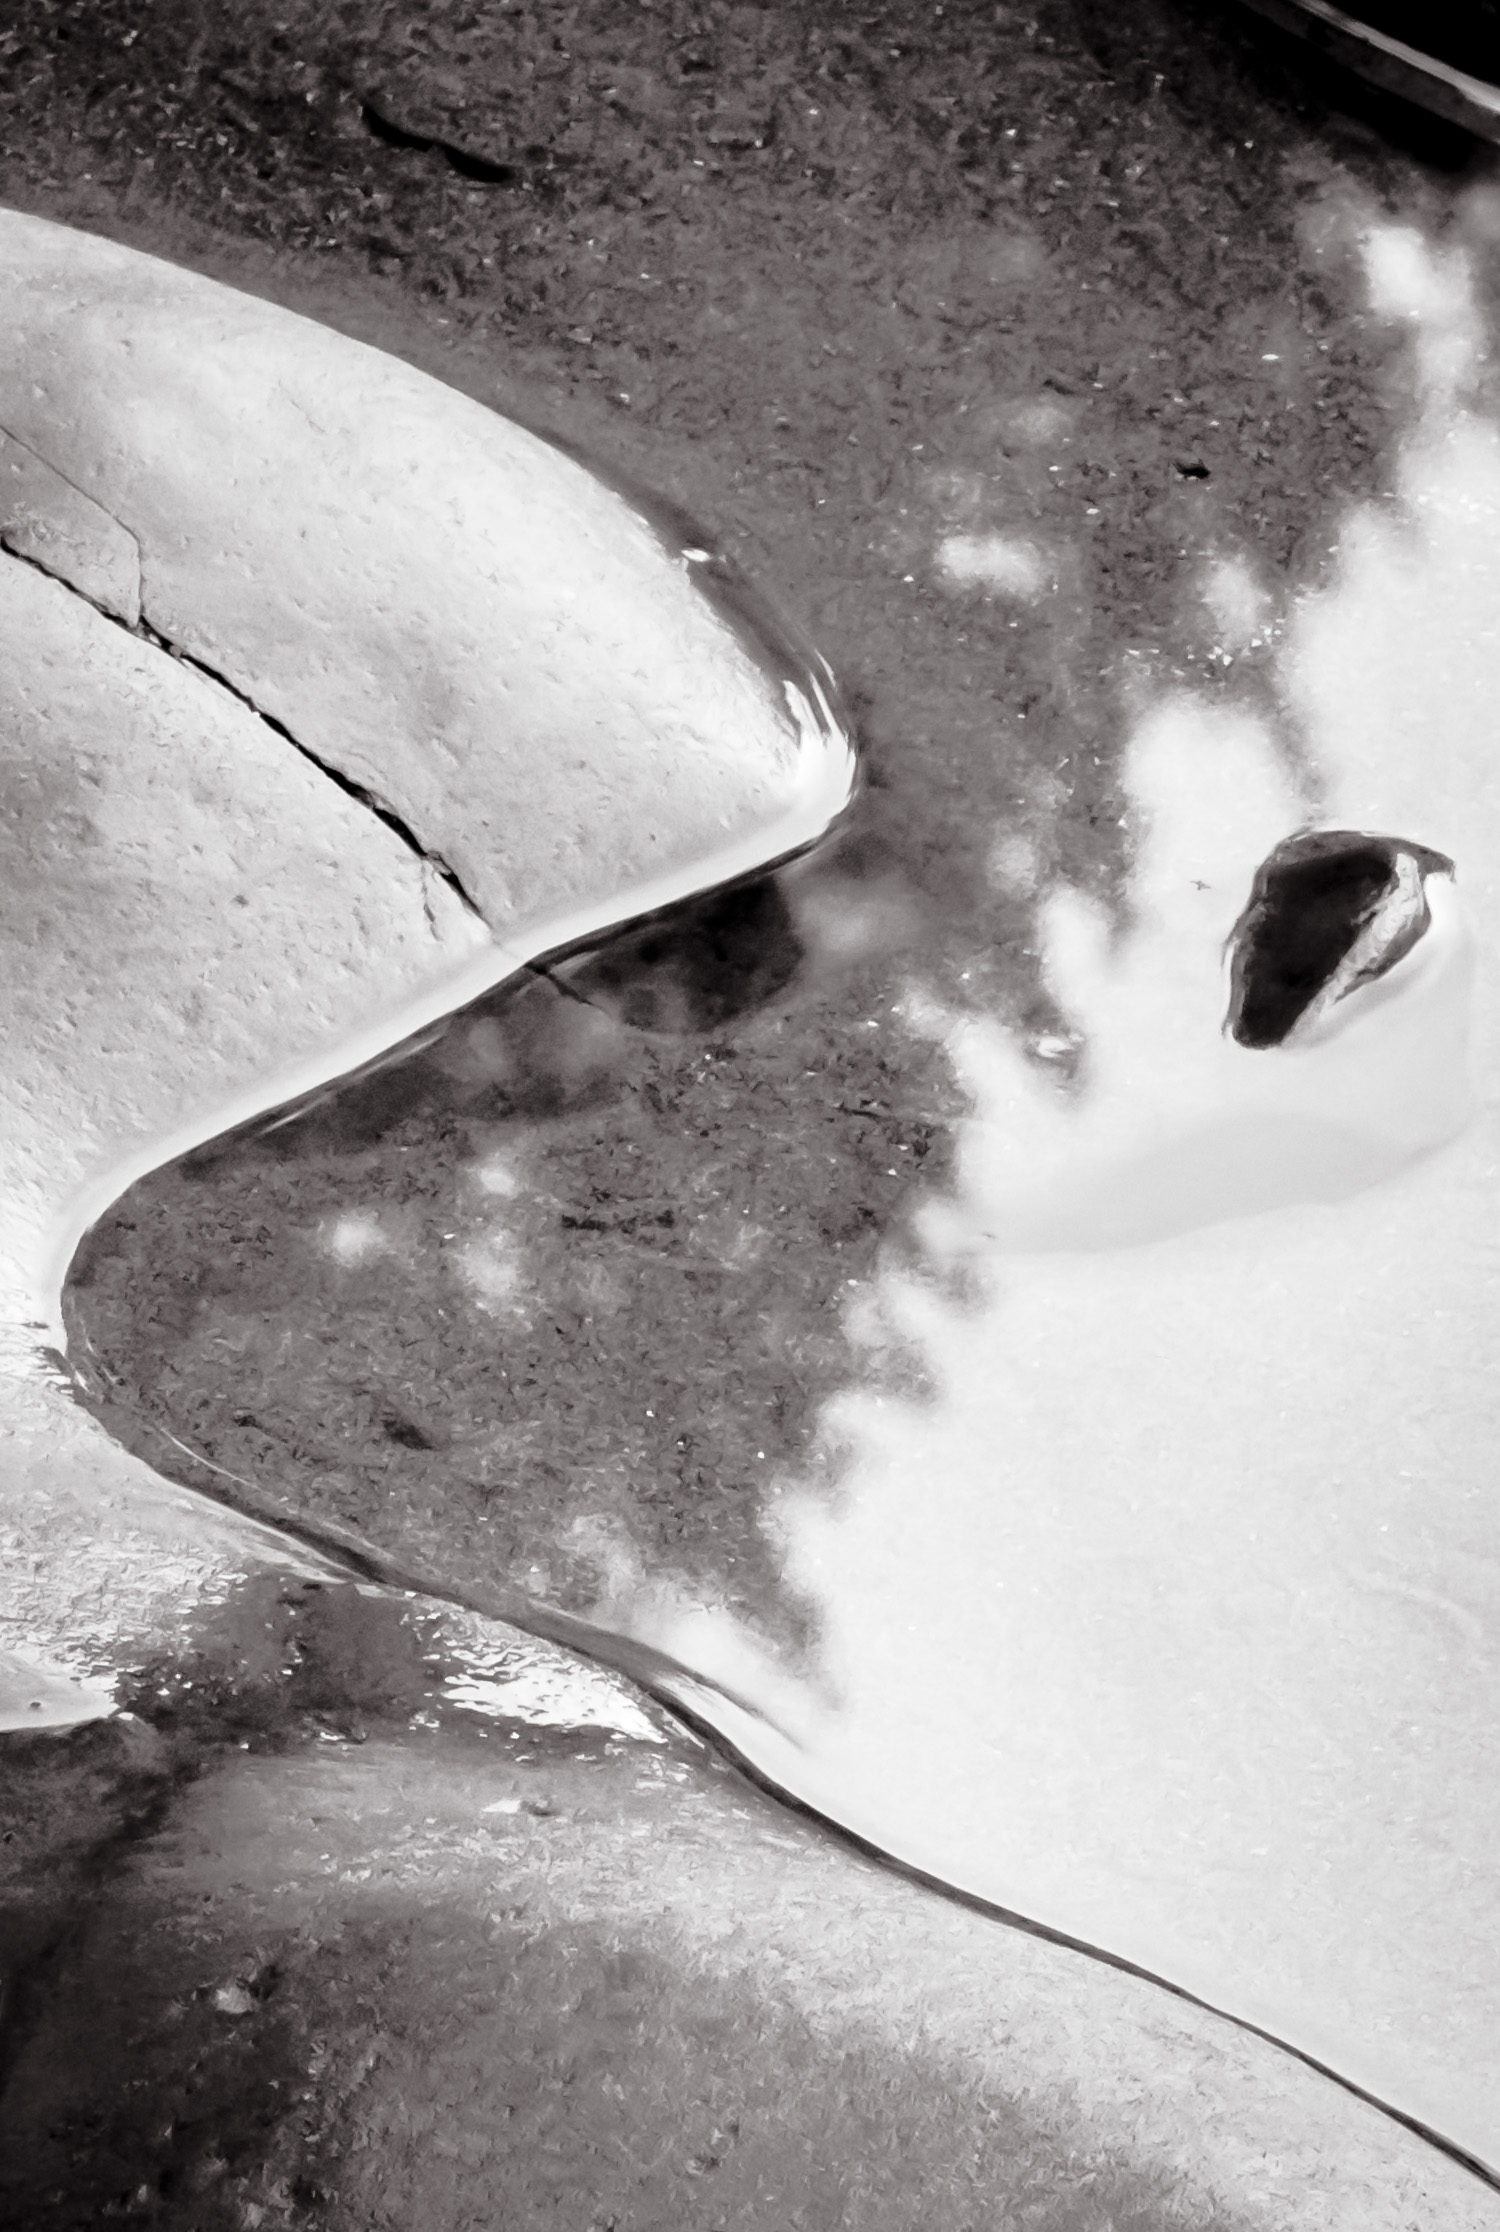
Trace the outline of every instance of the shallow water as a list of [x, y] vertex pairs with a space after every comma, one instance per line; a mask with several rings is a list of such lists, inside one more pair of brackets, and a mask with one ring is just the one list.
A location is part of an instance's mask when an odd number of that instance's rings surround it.
[[[730, 908], [566, 959], [288, 1123], [146, 1181], [94, 1235], [69, 1299], [75, 1351], [122, 1438], [197, 1487], [208, 1463], [305, 1522], [342, 1526], [443, 1581], [511, 1586], [657, 1645], [753, 1697], [792, 1740], [693, 1686], [682, 1697], [790, 1792], [944, 1879], [1134, 1961], [1271, 2030], [1494, 2162], [1495, 1925], [1484, 1712], [1493, 1629], [1486, 1468], [1497, 892], [1490, 754], [1497, 473], [1484, 300], [1497, 226], [1493, 197], [1289, 123], [1262, 76], [1214, 67], [1162, 100], [1184, 30], [1173, 11], [1128, 34], [1087, 16], [1051, 53], [1003, 25], [984, 54], [1017, 105], [982, 122], [998, 166], [984, 202], [880, 138], [889, 106], [836, 75], [808, 157], [836, 175], [841, 239], [820, 200], [783, 254], [749, 194], [693, 220], [611, 210], [552, 238], [558, 331], [626, 301], [624, 353], [548, 391], [578, 432], [722, 518], [812, 629], [861, 705], [871, 789], [840, 846]], [[1254, 1052], [1225, 1040], [1226, 941], [1269, 849], [1310, 820], [1434, 844], [1458, 863], [1428, 938], [1314, 1044]], [[452, 353], [429, 326], [423, 341], [453, 377], [496, 391], [489, 328]], [[344, 314], [415, 349], [410, 309], [369, 299]], [[874, 205], [869, 147], [912, 200]]]
[[[1453, 849], [1458, 879], [1433, 878], [1430, 936], [1303, 1047], [1250, 1051], [1222, 1038], [1221, 947], [1260, 847], [1300, 818], [1266, 727], [1179, 700], [1144, 714], [1126, 762], [1141, 843], [1124, 937], [1066, 899], [1054, 910], [1049, 953], [1064, 1005], [1085, 1033], [1077, 1107], [1047, 1106], [1000, 1030], [931, 1012], [972, 1095], [958, 1148], [958, 1191], [925, 1224], [934, 1259], [967, 1262], [980, 1299], [957, 1308], [904, 1272], [887, 1272], [871, 1306], [922, 1352], [929, 1393], [913, 1404], [851, 1387], [825, 1414], [846, 1453], [837, 1504], [788, 1480], [780, 1519], [785, 1568], [822, 1609], [822, 1694], [807, 1691], [797, 1744], [766, 1743], [745, 1723], [734, 1738], [774, 1779], [936, 1875], [1124, 1956], [1265, 2027], [1493, 2162], [1500, 2153], [1492, 2047], [1500, 1910], [1488, 1752], [1497, 1608], [1490, 1460], [1497, 1422], [1489, 1358], [1497, 1311], [1494, 973], [1500, 796], [1493, 770], [1500, 447], [1462, 400], [1478, 328], [1460, 258], [1377, 228], [1366, 247], [1376, 306], [1410, 320], [1424, 410], [1394, 470], [1398, 503], [1350, 519], [1333, 581], [1289, 614], [1282, 674], [1299, 707], [1325, 819]], [[687, 1620], [652, 1631], [716, 1670], [739, 1664], [732, 1637]], [[796, 1709], [768, 1670], [782, 1718]]]

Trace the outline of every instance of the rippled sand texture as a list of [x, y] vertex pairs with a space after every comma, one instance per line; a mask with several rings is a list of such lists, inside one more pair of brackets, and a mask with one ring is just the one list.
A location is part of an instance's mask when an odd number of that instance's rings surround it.
[[[1048, 1094], [1000, 1027], [922, 1006], [970, 1093], [954, 1195], [924, 1219], [930, 1278], [886, 1272], [870, 1310], [920, 1347], [933, 1393], [917, 1403], [849, 1388], [824, 1415], [846, 1465], [837, 1503], [788, 1482], [782, 1520], [787, 1570], [822, 1607], [826, 1693], [804, 1698], [803, 1750], [733, 1731], [749, 1753], [797, 1793], [932, 1873], [1126, 1957], [1269, 2029], [1489, 2160], [1500, 2161], [1500, 1903], [1492, 1733], [1500, 1628], [1500, 1553], [1494, 1516], [1497, 1111], [1496, 952], [1499, 943], [1500, 437], [1469, 391], [1489, 340], [1463, 253], [1349, 207], [1314, 221], [1361, 234], [1372, 312], [1405, 328], [1419, 404], [1385, 498], [1345, 519], [1330, 581], [1276, 614], [1284, 720], [1219, 712], [1187, 690], [1143, 698], [1126, 760], [1138, 851], [1124, 936], [1073, 897], [1047, 919], [1048, 972], [1085, 1042], [1076, 1103]], [[1413, 837], [1451, 851], [1479, 968], [1450, 904], [1368, 1007], [1323, 1046], [1252, 1055], [1222, 1039], [1222, 946], [1262, 853], [1306, 818]], [[733, 1636], [685, 1621], [662, 1636], [718, 1668], [735, 1662]], [[956, 1304], [936, 1274], [963, 1263], [980, 1298]], [[1363, 1152], [1369, 1189], [1332, 1201], [1350, 1160]]]

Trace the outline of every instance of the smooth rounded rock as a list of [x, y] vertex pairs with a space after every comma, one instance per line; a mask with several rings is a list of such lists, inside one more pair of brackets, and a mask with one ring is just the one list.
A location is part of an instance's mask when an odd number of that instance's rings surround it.
[[107, 1665], [120, 1638], [162, 1636], [182, 1602], [256, 1559], [299, 1555], [268, 1532], [173, 1491], [84, 1418], [44, 1354], [61, 1349], [59, 1285], [80, 1233], [137, 1175], [237, 1120], [342, 1074], [555, 946], [754, 869], [812, 842], [848, 801], [854, 760], [823, 668], [705, 594], [706, 562], [571, 457], [403, 364], [255, 299], [110, 243], [13, 212], [0, 212], [7, 313], [0, 352], [0, 793], [0, 1409], [6, 1469], [0, 1512], [0, 1610], [23, 1661], [7, 1692], [44, 1660], [79, 1674]]
[[[447, 864], [490, 925], [521, 923], [676, 872], [693, 889], [704, 859], [779, 816], [808, 789], [848, 787], [847, 751], [806, 704], [797, 707], [689, 581], [684, 555], [624, 497], [554, 446], [399, 361], [298, 316], [129, 249], [11, 211], [0, 224], [7, 313], [0, 339], [0, 429], [132, 540], [139, 554], [141, 616], [160, 637], [225, 678], [320, 761], [368, 790]], [[95, 594], [58, 535], [54, 561]]]

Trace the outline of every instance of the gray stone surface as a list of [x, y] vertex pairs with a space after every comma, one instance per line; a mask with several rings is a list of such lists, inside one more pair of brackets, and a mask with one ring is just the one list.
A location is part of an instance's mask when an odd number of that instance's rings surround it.
[[3, 213], [0, 243], [13, 305], [0, 348], [1, 607], [11, 654], [0, 677], [0, 928], [8, 1064], [0, 1097], [4, 1230], [0, 1251], [0, 1409], [9, 1444], [0, 1612], [21, 1655], [0, 1672], [0, 1713], [23, 1720], [64, 1676], [110, 1665], [123, 1640], [169, 1633], [177, 1607], [276, 1547], [224, 1513], [208, 1519], [80, 1416], [35, 1364], [37, 1336], [58, 1342], [57, 1290], [76, 1236], [134, 1175], [235, 1118], [342, 1069], [511, 968], [549, 931], [615, 916], [805, 839], [842, 803], [852, 768], [843, 738], [792, 706], [631, 507], [560, 453], [391, 358], [164, 263], [40, 221]]
[[7, 211], [0, 219], [8, 310], [0, 347], [0, 425], [136, 538], [141, 554], [142, 610], [151, 627], [284, 725], [300, 745], [391, 807], [496, 929], [541, 923], [592, 902], [696, 885], [704, 863], [818, 793], [836, 812], [847, 755], [800, 725], [780, 689], [692, 587], [682, 561], [621, 496], [539, 438], [391, 357], [219, 284], [87, 234]]
[[0, 544], [17, 555], [29, 559], [101, 607], [107, 613], [133, 626], [140, 620], [140, 563], [136, 539], [103, 508], [85, 495], [26, 444], [0, 432]]
[[144, 1647], [170, 1636], [204, 1587], [255, 1558], [288, 1556], [270, 1536], [169, 1486], [93, 1424], [37, 1361], [36, 1344], [49, 1337], [50, 1279], [73, 1205], [172, 1134], [264, 1090], [281, 1070], [373, 1027], [404, 1000], [434, 992], [495, 951], [475, 918], [379, 819], [332, 783], [227, 691], [107, 619], [82, 598], [14, 557], [0, 559], [0, 629], [12, 650], [0, 669], [0, 960], [6, 1057], [0, 1089], [0, 1419], [5, 1468], [0, 1505], [0, 1630], [19, 1657], [0, 1664], [0, 1718], [28, 1715], [40, 1668], [89, 1673], [109, 1665], [124, 1636]]

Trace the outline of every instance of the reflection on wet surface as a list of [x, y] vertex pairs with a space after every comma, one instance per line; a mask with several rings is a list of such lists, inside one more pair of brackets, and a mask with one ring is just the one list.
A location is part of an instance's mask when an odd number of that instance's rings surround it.
[[[1145, 1966], [1260, 2024], [1492, 2163], [1497, 2153], [1491, 2019], [1496, 1912], [1488, 1701], [1493, 1682], [1494, 954], [1500, 802], [1493, 775], [1495, 525], [1500, 485], [1494, 429], [1466, 403], [1478, 328], [1461, 261], [1376, 232], [1368, 253], [1375, 300], [1409, 319], [1423, 408], [1391, 473], [1395, 498], [1350, 520], [1334, 577], [1293, 614], [1282, 661], [1314, 776], [1300, 796], [1268, 722], [1177, 698], [1143, 710], [1127, 746], [1126, 782], [1140, 838], [1124, 934], [1066, 893], [1050, 909], [1047, 966], [1082, 1034], [1081, 1089], [1071, 1109], [1046, 1100], [1005, 1031], [932, 1002], [927, 1013], [971, 1098], [955, 1152], [956, 1197], [922, 1222], [934, 1259], [967, 1263], [980, 1297], [963, 1309], [891, 1266], [869, 1304], [918, 1346], [932, 1396], [916, 1402], [852, 1384], [833, 1409], [847, 1450], [838, 1504], [800, 1483], [782, 1505], [786, 1571], [819, 1604], [825, 1693], [796, 1714], [770, 1670], [760, 1678], [799, 1740], [731, 1731], [767, 1774], [922, 1867]], [[1243, 1045], [1223, 1032], [1225, 941], [1281, 939], [1245, 902], [1275, 892], [1286, 839], [1310, 821], [1402, 839], [1323, 852], [1356, 872], [1308, 945], [1338, 996], [1275, 1046]], [[684, 1617], [658, 1638], [748, 1682], [745, 1639]]]
[[501, 1579], [577, 1610], [628, 1600], [657, 1567], [709, 1586], [783, 1636], [797, 1631], [758, 1524], [768, 1481], [811, 1448], [818, 1405], [851, 1367], [840, 1305], [863, 1277], [954, 1105], [933, 1055], [893, 1046], [890, 1013], [862, 1017], [853, 1048], [828, 1046], [827, 999], [863, 990], [870, 952], [909, 940], [915, 909], [889, 865], [865, 876], [857, 834], [833, 851], [525, 973], [350, 1084], [254, 1124], [136, 1187], [79, 1252], [67, 1294], [74, 1356], [111, 1429], [189, 1485], [214, 1487], [179, 1445], [256, 1491], [260, 1507], [336, 1522], [430, 1573]]
[[1424, 886], [1429, 874], [1452, 874], [1453, 863], [1442, 854], [1364, 833], [1325, 831], [1285, 841], [1256, 872], [1248, 906], [1233, 930], [1231, 997], [1227, 1026], [1240, 1044], [1260, 1049], [1284, 1043], [1295, 1033], [1304, 1039], [1337, 1003], [1397, 965], [1432, 925]]
[[370, 1730], [447, 1731], [475, 1741], [496, 1737], [527, 1759], [561, 1747], [572, 1757], [610, 1741], [660, 1746], [673, 1727], [664, 1712], [644, 1709], [637, 1693], [619, 1679], [455, 1608], [369, 1584], [262, 1573], [240, 1581], [213, 1610], [197, 1614], [170, 1655], [136, 1669], [122, 1687], [119, 1707], [169, 1739], [187, 1735], [255, 1750], [283, 1751], [307, 1739], [362, 1743]]
[[[1488, 960], [1497, 924], [1488, 777], [1495, 454], [1481, 344], [1497, 216], [1488, 194], [1387, 175], [1359, 135], [1289, 131], [1273, 69], [1188, 13], [1213, 67], [1178, 93], [1179, 10], [928, 23], [920, 56], [803, 25], [818, 101], [787, 103], [771, 143], [795, 252], [727, 185], [696, 234], [641, 198], [549, 234], [549, 317], [583, 333], [608, 440], [757, 546], [859, 700], [871, 781], [857, 822], [827, 853], [532, 969], [362, 1075], [134, 1186], [81, 1250], [67, 1301], [74, 1359], [110, 1428], [175, 1477], [369, 1542], [451, 1588], [503, 1583], [650, 1640], [748, 1695], [800, 1739], [772, 1742], [753, 1712], [716, 1722], [777, 1783], [921, 1865], [1245, 2013], [1493, 2159], [1493, 1946], [1485, 1695], [1493, 1619], [1485, 1398], [1493, 1160]], [[1364, 833], [1334, 920], [1291, 951], [1285, 868], [1313, 827]], [[439, 230], [430, 178], [398, 180], [412, 228]], [[449, 370], [493, 393], [489, 332]], [[535, 250], [509, 243], [507, 337]], [[453, 1674], [472, 1703], [505, 1669]], [[768, 10], [749, 42], [793, 34]], [[406, 92], [437, 98], [409, 53]]]
[[[998, 1020], [938, 1002], [950, 929], [877, 853], [894, 951], [814, 953], [832, 878], [859, 886], [860, 842], [531, 974], [343, 1093], [137, 1190], [93, 1240], [71, 1292], [75, 1326], [142, 1416], [294, 1508], [469, 1573], [484, 1569], [651, 1640], [745, 1695], [792, 1733], [684, 1692], [771, 1779], [916, 1865], [1222, 2002], [1481, 2154], [1490, 2142], [1481, 2034], [1467, 2080], [1433, 2021], [1474, 1967], [1492, 1904], [1470, 1869], [1489, 1802], [1482, 1770], [1486, 1405], [1472, 1355], [1442, 1328], [1487, 1320], [1492, 1283], [1481, 1231], [1489, 1132], [1472, 1124], [1473, 946], [1495, 923], [1483, 601], [1469, 524], [1497, 487], [1489, 437], [1455, 408], [1453, 354], [1467, 313], [1450, 295], [1417, 324], [1425, 406], [1398, 477], [1423, 539], [1355, 521], [1342, 574], [1295, 617], [1285, 668], [1307, 707], [1312, 777], [1293, 775], [1262, 718], [1170, 697], [1141, 710], [1120, 773], [1137, 840], [1124, 930], [1066, 889], [1045, 897], [1042, 958], [1077, 1052], [1066, 1088]], [[1404, 617], [1446, 605], [1447, 690], [1436, 721], [1411, 695], [1350, 717], [1342, 631], [1389, 616], [1393, 579]], [[1371, 250], [1376, 287], [1402, 283], [1391, 248]], [[1304, 836], [1313, 785], [1333, 829]]]

